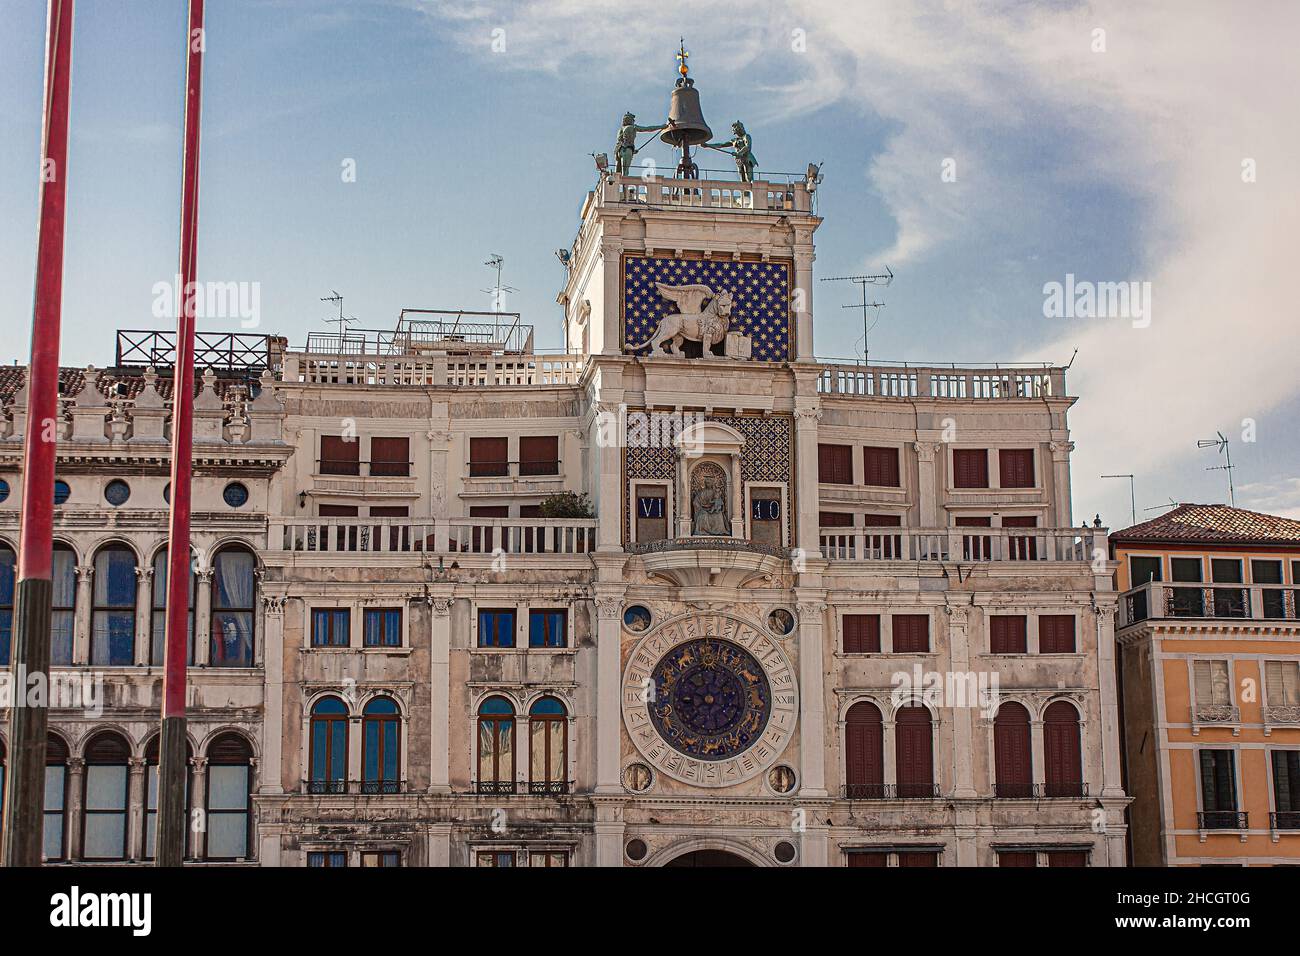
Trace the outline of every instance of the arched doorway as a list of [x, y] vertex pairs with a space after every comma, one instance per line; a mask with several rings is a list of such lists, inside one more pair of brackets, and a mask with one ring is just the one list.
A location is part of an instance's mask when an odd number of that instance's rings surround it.
[[721, 849], [701, 849], [683, 853], [663, 865], [667, 867], [751, 867], [755, 864], [738, 855]]

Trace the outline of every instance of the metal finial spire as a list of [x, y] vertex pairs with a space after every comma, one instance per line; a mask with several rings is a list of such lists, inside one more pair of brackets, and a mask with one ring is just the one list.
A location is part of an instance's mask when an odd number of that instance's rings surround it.
[[690, 55], [684, 48], [684, 37], [680, 39], [679, 51], [675, 58], [679, 60], [679, 66], [678, 71], [683, 78], [688, 77], [689, 67], [686, 61]]

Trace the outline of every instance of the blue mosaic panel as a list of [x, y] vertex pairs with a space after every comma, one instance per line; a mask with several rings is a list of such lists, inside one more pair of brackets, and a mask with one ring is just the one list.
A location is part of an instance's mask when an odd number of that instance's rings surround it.
[[[728, 289], [734, 298], [728, 331], [739, 331], [752, 337], [752, 360], [775, 362], [788, 360], [790, 342], [789, 323], [790, 271], [789, 263], [690, 259], [627, 255], [623, 261], [623, 301], [624, 343], [646, 342], [654, 333], [665, 314], [679, 311], [677, 306], [661, 296], [655, 287], [657, 282], [673, 285], [706, 284], [715, 292]], [[647, 355], [649, 345], [627, 350], [633, 354]]]

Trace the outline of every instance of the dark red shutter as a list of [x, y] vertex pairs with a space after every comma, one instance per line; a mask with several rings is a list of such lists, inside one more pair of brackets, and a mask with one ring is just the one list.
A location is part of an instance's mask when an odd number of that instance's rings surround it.
[[852, 484], [852, 447], [847, 445], [818, 444], [818, 461], [819, 483]]
[[880, 653], [880, 616], [876, 614], [844, 614], [843, 619], [843, 648], [845, 653]]
[[318, 507], [319, 516], [324, 517], [358, 517], [358, 507], [351, 505], [320, 504]]
[[899, 797], [932, 797], [933, 781], [933, 765], [931, 723], [929, 711], [922, 705], [911, 705], [898, 709], [895, 720], [897, 791]]
[[1025, 867], [1032, 868], [1036, 867], [1036, 852], [1030, 851], [999, 851], [997, 854], [999, 867]]
[[1071, 705], [1063, 701], [1057, 701], [1048, 707], [1044, 717], [1044, 751], [1046, 792], [1047, 796], [1082, 796], [1082, 772], [1078, 714]]
[[853, 799], [883, 798], [883, 725], [880, 712], [873, 704], [864, 701], [855, 704], [850, 708], [846, 717], [845, 738], [846, 742], [845, 769], [846, 796]]
[[864, 484], [872, 486], [900, 487], [899, 452], [897, 448], [887, 447], [864, 447]]
[[1034, 473], [1034, 453], [1032, 449], [1000, 449], [999, 457], [1000, 484], [1002, 488], [1031, 488], [1035, 486]]
[[1000, 705], [994, 723], [995, 777], [995, 795], [1001, 797], [1028, 797], [1032, 795], [1032, 784], [1030, 718], [1027, 710], [1018, 703], [1010, 701]]
[[520, 475], [558, 475], [558, 436], [525, 436], [520, 438]]
[[822, 527], [853, 527], [853, 513], [820, 511], [819, 514], [819, 522]]
[[853, 850], [846, 853], [847, 865], [851, 867], [888, 867], [888, 853], [884, 852], [862, 851]]
[[1087, 867], [1087, 851], [1047, 851], [1048, 867]]
[[409, 439], [405, 437], [373, 437], [371, 443], [370, 474], [374, 476], [408, 476], [410, 472], [409, 449]]
[[892, 649], [893, 653], [924, 653], [929, 651], [929, 615], [901, 614], [892, 617], [893, 638]]
[[321, 450], [320, 473], [328, 475], [360, 475], [360, 443], [354, 438], [349, 441], [340, 436], [321, 435]]
[[1027, 653], [1027, 626], [1026, 617], [1022, 615], [994, 615], [989, 618], [990, 626], [990, 652], [996, 654]]
[[1074, 653], [1076, 649], [1075, 615], [1039, 615], [1039, 653]]
[[988, 455], [986, 449], [953, 449], [954, 487], [961, 488], [988, 488]]
[[937, 867], [939, 855], [936, 851], [899, 851], [899, 867]]
[[470, 476], [480, 476], [499, 477], [508, 475], [508, 439], [503, 437], [481, 437], [470, 439]]

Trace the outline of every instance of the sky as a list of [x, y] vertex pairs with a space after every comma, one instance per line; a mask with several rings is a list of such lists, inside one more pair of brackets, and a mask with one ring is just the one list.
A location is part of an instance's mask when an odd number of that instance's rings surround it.
[[[1068, 1], [662, 0], [648, 7], [612, 0], [476, 3], [427, 0], [212, 0], [207, 7], [198, 278], [258, 289], [258, 328], [299, 344], [337, 310], [320, 299], [337, 289], [356, 328], [391, 329], [401, 308], [492, 308], [490, 254], [504, 257], [505, 307], [535, 326], [538, 348], [561, 348], [558, 249], [572, 243], [582, 199], [596, 179], [591, 152], [609, 152], [624, 110], [646, 125], [666, 113], [682, 32], [706, 117], [718, 135], [742, 118], [763, 170], [784, 173], [823, 163], [815, 278], [893, 270], [866, 339], [873, 359], [940, 363], [1069, 361], [1075, 519], [1130, 524], [1129, 482], [1101, 474], [1135, 474], [1138, 521], [1154, 518], [1169, 501], [1227, 501], [1223, 457], [1196, 444], [1221, 432], [1229, 439], [1238, 506], [1300, 518], [1300, 384], [1291, 257], [1300, 231], [1300, 59], [1294, 55], [1300, 5], [1289, 0]], [[180, 0], [81, 0], [76, 9], [62, 363], [111, 365], [115, 330], [169, 327], [154, 311], [158, 285], [176, 272], [186, 5]], [[0, 362], [27, 362], [35, 257], [45, 20], [40, 0], [0, 0]], [[853, 284], [818, 281], [812, 291], [818, 355], [861, 359], [865, 334]], [[1133, 283], [1143, 315], [1050, 314], [1048, 288], [1075, 283]], [[639, 155], [671, 168], [670, 149], [657, 142]], [[233, 330], [238, 322], [214, 320], [199, 327]]]

